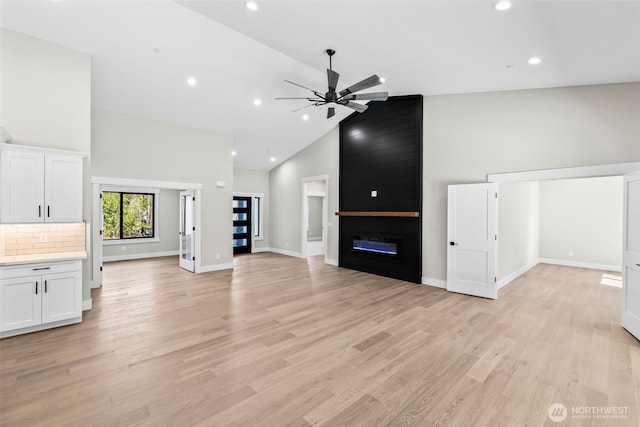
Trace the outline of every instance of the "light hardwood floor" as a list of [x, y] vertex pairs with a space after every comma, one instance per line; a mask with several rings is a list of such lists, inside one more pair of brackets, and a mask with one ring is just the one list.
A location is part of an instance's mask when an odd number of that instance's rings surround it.
[[628, 407], [625, 419], [568, 419], [560, 425], [638, 425], [640, 386], [640, 344], [619, 326], [621, 289], [601, 284], [604, 272], [541, 264], [505, 288], [496, 302], [326, 265], [319, 259], [304, 260], [265, 253], [235, 258], [236, 270], [195, 275], [178, 269], [175, 257], [106, 264], [103, 289], [93, 290], [93, 310], [85, 312], [82, 324], [0, 340], [1, 424], [28, 426], [88, 425], [263, 426], [416, 425], [489, 426], [554, 425], [546, 414], [554, 401], [572, 407]]

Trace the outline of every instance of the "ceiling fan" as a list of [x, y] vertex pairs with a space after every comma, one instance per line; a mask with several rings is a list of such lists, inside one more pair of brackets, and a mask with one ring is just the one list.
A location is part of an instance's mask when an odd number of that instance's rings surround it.
[[[327, 69], [328, 85], [328, 90], [324, 95], [317, 91], [288, 80], [283, 81], [308, 90], [312, 92], [315, 96], [304, 97], [282, 98], [274, 98], [278, 100], [306, 99], [312, 103], [305, 106], [294, 110], [294, 112], [309, 107], [330, 104], [342, 105], [361, 113], [367, 110], [369, 106], [351, 101], [358, 100], [386, 101], [388, 97], [388, 92], [380, 92], [356, 94], [356, 92], [378, 85], [382, 83], [380, 79], [377, 75], [373, 75], [337, 93], [336, 88], [339, 78], [339, 73], [332, 70], [332, 57], [336, 52], [332, 49], [327, 49], [326, 52], [329, 57], [330, 68]], [[327, 112], [327, 119], [335, 116], [335, 107], [329, 106]]]

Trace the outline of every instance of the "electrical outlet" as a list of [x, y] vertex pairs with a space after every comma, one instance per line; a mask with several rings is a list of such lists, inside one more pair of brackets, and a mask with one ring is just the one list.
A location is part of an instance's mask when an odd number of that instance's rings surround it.
[[126, 250], [126, 246], [122, 245], [124, 246], [121, 246], [121, 250], [124, 251]]
[[39, 242], [42, 243], [47, 243], [48, 241], [48, 234], [46, 233], [41, 233], [39, 236]]
[[220, 253], [217, 253], [216, 255], [216, 259], [220, 259], [221, 256]]
[[570, 250], [568, 253], [569, 256], [572, 257], [574, 256], [574, 252]]

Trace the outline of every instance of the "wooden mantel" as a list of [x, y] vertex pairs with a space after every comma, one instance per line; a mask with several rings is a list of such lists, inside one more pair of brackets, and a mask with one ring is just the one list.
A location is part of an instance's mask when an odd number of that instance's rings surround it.
[[420, 217], [420, 212], [413, 212], [381, 211], [341, 211], [339, 212], [335, 212], [336, 217], [337, 216], [366, 217]]

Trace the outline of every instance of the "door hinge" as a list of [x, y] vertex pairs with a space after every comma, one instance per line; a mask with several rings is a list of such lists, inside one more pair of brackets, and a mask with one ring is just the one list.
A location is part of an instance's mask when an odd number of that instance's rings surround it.
[[103, 230], [100, 230], [99, 233], [101, 236], [103, 234]]
[[196, 229], [195, 227], [192, 228], [194, 232]]
[[196, 258], [194, 257], [192, 257], [192, 261], [195, 261]]
[[496, 191], [495, 196], [496, 200], [498, 198], [498, 194]]
[[103, 197], [102, 193], [100, 193], [99, 198], [102, 199]]
[[102, 273], [103, 269], [103, 266], [100, 266], [100, 270]]
[[192, 200], [194, 201], [197, 199], [194, 197], [192, 197]]
[[497, 235], [495, 235], [495, 239], [493, 239], [497, 241]]
[[494, 277], [494, 283], [497, 283], [497, 277]]

